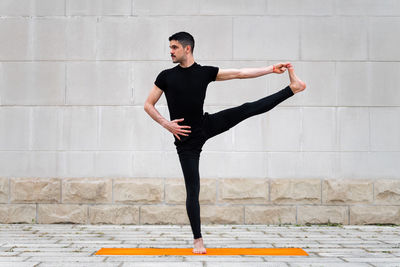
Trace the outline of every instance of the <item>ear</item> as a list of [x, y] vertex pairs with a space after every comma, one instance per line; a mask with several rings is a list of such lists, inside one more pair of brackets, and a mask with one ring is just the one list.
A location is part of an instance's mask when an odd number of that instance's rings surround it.
[[185, 52], [188, 53], [190, 53], [191, 48], [190, 45], [187, 45], [185, 48]]

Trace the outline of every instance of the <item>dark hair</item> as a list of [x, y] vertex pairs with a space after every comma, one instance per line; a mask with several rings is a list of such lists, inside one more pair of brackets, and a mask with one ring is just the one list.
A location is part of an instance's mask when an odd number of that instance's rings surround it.
[[184, 48], [188, 45], [191, 47], [191, 52], [193, 53], [195, 41], [192, 35], [186, 32], [178, 32], [169, 37], [169, 41], [174, 40], [178, 41]]

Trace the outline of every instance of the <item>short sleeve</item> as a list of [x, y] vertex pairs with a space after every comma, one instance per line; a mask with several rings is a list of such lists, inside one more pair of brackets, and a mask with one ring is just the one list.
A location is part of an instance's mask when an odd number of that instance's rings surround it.
[[215, 81], [219, 70], [219, 67], [213, 66], [205, 66], [208, 75], [207, 75], [209, 78], [209, 82]]
[[166, 90], [166, 74], [165, 70], [161, 72], [160, 72], [157, 77], [154, 83], [157, 87], [164, 91]]

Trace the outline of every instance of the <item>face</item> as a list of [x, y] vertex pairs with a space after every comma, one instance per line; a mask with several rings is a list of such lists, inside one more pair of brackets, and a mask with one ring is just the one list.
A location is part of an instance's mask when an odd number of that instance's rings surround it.
[[175, 40], [171, 40], [170, 43], [170, 52], [173, 63], [179, 63], [185, 60], [186, 58], [186, 54], [187, 52], [179, 42]]

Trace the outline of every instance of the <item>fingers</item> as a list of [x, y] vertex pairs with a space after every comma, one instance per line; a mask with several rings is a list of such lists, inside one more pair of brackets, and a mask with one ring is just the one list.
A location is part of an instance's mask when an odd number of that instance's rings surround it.
[[289, 69], [293, 68], [293, 66], [290, 62], [285, 66]]
[[180, 137], [176, 134], [174, 134], [175, 137], [179, 140], [180, 140]]
[[181, 140], [179, 136], [180, 135], [184, 136], [188, 136], [187, 132], [188, 133], [191, 133], [191, 130], [184, 130], [186, 129], [190, 129], [191, 127], [192, 126], [184, 125], [179, 125], [178, 122], [180, 122], [184, 120], [184, 118], [179, 118], [181, 119], [176, 119], [172, 121], [171, 120], [172, 124], [170, 130], [171, 133], [179, 140]]

